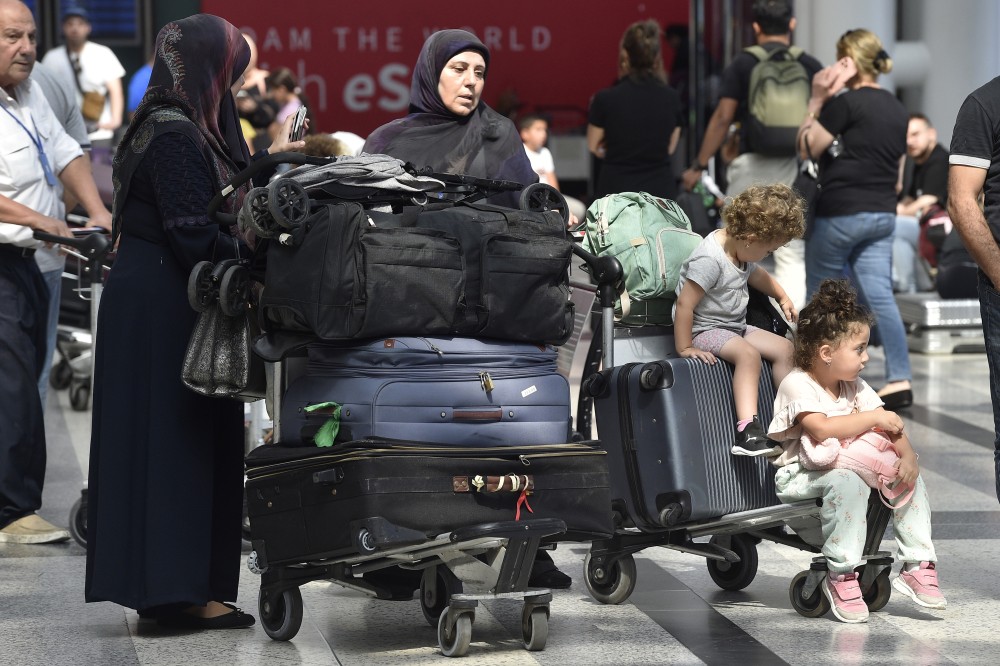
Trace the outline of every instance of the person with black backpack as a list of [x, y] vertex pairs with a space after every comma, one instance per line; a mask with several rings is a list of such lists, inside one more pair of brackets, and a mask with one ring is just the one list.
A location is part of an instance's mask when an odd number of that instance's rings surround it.
[[[783, 183], [791, 187], [797, 172], [795, 135], [807, 110], [812, 78], [823, 66], [818, 60], [790, 43], [795, 23], [790, 0], [756, 0], [752, 7], [753, 28], [757, 44], [743, 50], [724, 70], [719, 102], [708, 124], [699, 150], [692, 164], [682, 175], [684, 188], [691, 191], [708, 167], [708, 162], [722, 146], [733, 122], [741, 123], [740, 155], [729, 164], [727, 196], [736, 196], [753, 184]], [[804, 247], [800, 239], [775, 252], [775, 274], [797, 307], [805, 305]]]

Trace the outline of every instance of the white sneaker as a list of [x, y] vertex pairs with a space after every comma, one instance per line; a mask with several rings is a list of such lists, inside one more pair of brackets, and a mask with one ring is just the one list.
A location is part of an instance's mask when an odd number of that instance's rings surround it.
[[0, 542], [32, 544], [53, 543], [65, 541], [71, 537], [67, 530], [56, 527], [35, 514], [29, 514], [9, 524], [0, 530]]

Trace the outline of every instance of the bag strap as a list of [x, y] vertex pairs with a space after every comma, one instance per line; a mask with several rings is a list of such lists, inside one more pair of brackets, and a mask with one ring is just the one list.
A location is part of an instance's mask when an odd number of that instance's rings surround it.
[[81, 95], [85, 94], [80, 81], [79, 78], [82, 68], [79, 63], [79, 56], [76, 61], [74, 61], [67, 46], [65, 50], [66, 55], [74, 75], [74, 81], [78, 91]]

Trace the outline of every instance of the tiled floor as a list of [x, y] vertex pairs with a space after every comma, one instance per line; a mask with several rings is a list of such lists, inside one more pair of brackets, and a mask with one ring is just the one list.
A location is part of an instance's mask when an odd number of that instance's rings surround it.
[[[722, 592], [710, 581], [703, 558], [664, 549], [649, 549], [637, 555], [639, 585], [630, 599], [620, 606], [602, 606], [588, 596], [582, 577], [583, 546], [558, 548], [553, 557], [575, 579], [572, 589], [554, 593], [547, 650], [529, 653], [520, 646], [520, 606], [505, 599], [486, 603], [479, 608], [467, 660], [476, 664], [884, 664], [996, 664], [1000, 628], [1000, 580], [993, 569], [1000, 535], [1000, 509], [994, 491], [992, 456], [993, 427], [987, 368], [983, 355], [913, 356], [917, 405], [903, 415], [920, 460], [935, 511], [934, 525], [942, 582], [950, 604], [945, 612], [924, 611], [897, 595], [865, 625], [843, 625], [829, 617], [809, 620], [793, 612], [788, 599], [789, 579], [809, 565], [809, 554], [765, 542], [759, 547], [760, 567], [754, 582], [742, 592]], [[272, 642], [260, 628], [209, 633], [168, 632], [113, 604], [83, 604], [84, 551], [74, 543], [50, 546], [0, 545], [0, 664], [291, 664], [350, 664], [441, 663], [434, 630], [425, 623], [417, 602], [378, 601], [321, 581], [302, 587], [306, 616], [299, 634], [289, 643]], [[85, 476], [90, 414], [71, 412], [65, 392], [51, 395], [48, 414], [49, 463], [43, 516], [64, 525]], [[239, 604], [256, 615], [257, 578], [243, 567]], [[877, 349], [866, 378], [880, 386], [882, 364]]]

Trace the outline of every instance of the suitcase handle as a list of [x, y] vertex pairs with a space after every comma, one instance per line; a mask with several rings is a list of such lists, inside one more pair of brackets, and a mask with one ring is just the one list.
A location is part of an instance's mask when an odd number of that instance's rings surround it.
[[489, 493], [531, 493], [535, 488], [533, 475], [525, 475], [510, 474], [495, 476], [453, 476], [453, 492], [460, 493], [482, 492]]
[[453, 410], [453, 421], [460, 422], [474, 421], [497, 422], [501, 422], [503, 415], [503, 411], [501, 407], [493, 410]]

